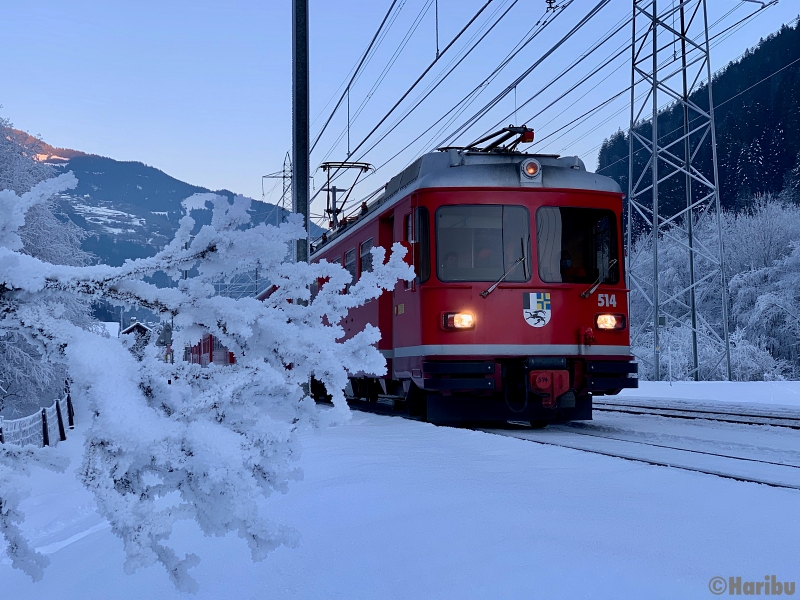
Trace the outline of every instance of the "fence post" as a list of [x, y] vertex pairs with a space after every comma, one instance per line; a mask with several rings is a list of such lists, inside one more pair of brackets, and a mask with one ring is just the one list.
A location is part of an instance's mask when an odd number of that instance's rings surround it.
[[0, 416], [0, 444], [4, 444], [3, 424], [4, 418], [5, 417]]
[[68, 421], [69, 429], [74, 429], [74, 411], [71, 399], [71, 396], [68, 392], [66, 399], [67, 405]]
[[59, 433], [60, 441], [66, 441], [66, 435], [62, 413], [60, 405], [60, 402], [57, 398], [56, 403], [56, 412], [57, 416]]
[[50, 446], [46, 409], [43, 408], [41, 412], [43, 433], [43, 447]]

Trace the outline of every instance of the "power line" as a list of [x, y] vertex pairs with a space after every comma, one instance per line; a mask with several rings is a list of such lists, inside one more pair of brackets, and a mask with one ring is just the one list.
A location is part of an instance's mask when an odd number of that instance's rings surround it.
[[[430, 64], [400, 98], [352, 151], [351, 155], [358, 151], [405, 99], [434, 66], [448, 51], [464, 33], [494, 0], [487, 0], [487, 1], [441, 52]], [[611, 0], [602, 0], [606, 2]]]
[[[580, 64], [587, 58], [615, 36], [623, 28], [630, 23], [631, 18], [625, 21], [620, 23], [616, 28], [593, 47], [587, 51], [571, 65], [530, 97], [521, 105], [516, 109], [518, 110], [526, 106]], [[592, 70], [591, 74], [572, 85], [569, 89], [543, 109], [526, 121], [524, 122], [529, 122], [579, 87], [598, 74], [615, 60], [630, 48], [627, 44], [617, 50], [616, 53], [599, 66]], [[510, 113], [503, 118], [485, 132], [484, 135], [489, 132], [495, 129], [507, 120], [514, 113]]]
[[[441, 125], [440, 129], [433, 137], [439, 137], [440, 133], [450, 125], [486, 88], [491, 81], [509, 64], [511, 60], [539, 35], [555, 18], [556, 12], [550, 19], [546, 18], [549, 13], [545, 12], [543, 16], [539, 19], [491, 73], [465, 96], [406, 146], [377, 168], [376, 171], [384, 167], [438, 125]], [[376, 147], [386, 137], [384, 136], [362, 153], [361, 157]], [[441, 120], [455, 111], [457, 112], [448, 121], [442, 125]], [[558, 8], [562, 11], [571, 4], [573, 0], [569, 0], [566, 4], [562, 5]], [[429, 146], [431, 142], [426, 142], [425, 147]]]
[[[402, 39], [377, 78], [359, 105], [350, 121], [350, 125], [357, 120], [375, 93], [379, 88], [421, 24], [424, 17], [432, 5], [435, 0], [426, 0]], [[345, 127], [325, 154], [323, 158], [323, 162], [327, 160], [342, 140], [348, 130]]]
[[563, 37], [553, 46], [501, 92], [444, 140], [440, 145], [444, 146], [451, 140], [464, 130], [469, 128], [479, 120], [490, 110], [495, 106], [520, 83], [525, 79], [545, 60], [550, 56], [565, 43], [587, 23], [606, 6], [610, 3], [610, 0], [600, 0], [600, 2], [592, 9]]
[[448, 71], [436, 81], [434, 85], [428, 87], [421, 97], [419, 97], [412, 106], [405, 110], [404, 114], [395, 121], [387, 131], [383, 132], [382, 137], [366, 150], [362, 154], [362, 156], [371, 151], [392, 132], [426, 100], [471, 53], [509, 12], [516, 5], [519, 0], [514, 0], [501, 16], [496, 19], [486, 31]]
[[349, 90], [372, 48], [374, 44], [396, 4], [398, 0], [393, 0], [388, 10], [362, 56], [355, 71], [347, 85], [345, 90], [340, 97], [311, 147], [309, 153], [313, 151], [326, 129], [331, 120], [347, 94], [349, 102]]

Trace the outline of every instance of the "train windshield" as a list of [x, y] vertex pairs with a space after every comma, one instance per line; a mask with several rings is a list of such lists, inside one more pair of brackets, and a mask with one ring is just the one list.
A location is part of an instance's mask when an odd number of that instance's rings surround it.
[[530, 279], [530, 217], [527, 209], [521, 206], [499, 205], [455, 205], [440, 207], [436, 212], [437, 273], [439, 280], [445, 282], [468, 281], [496, 281], [509, 271], [504, 281], [513, 282], [522, 282]]
[[536, 220], [539, 268], [540, 277], [543, 282], [554, 283], [592, 283], [596, 282], [614, 284], [619, 281], [619, 270], [613, 261], [618, 258], [617, 254], [618, 242], [615, 217], [612, 211], [599, 209], [564, 207], [541, 207], [536, 214]]

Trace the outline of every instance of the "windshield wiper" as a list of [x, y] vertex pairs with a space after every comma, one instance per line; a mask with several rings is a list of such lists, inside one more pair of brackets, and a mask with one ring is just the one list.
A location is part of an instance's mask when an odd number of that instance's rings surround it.
[[[585, 299], [590, 297], [596, 290], [599, 286], [603, 277], [601, 273], [589, 289], [581, 293], [581, 297]], [[607, 272], [610, 272], [613, 267], [618, 263], [617, 259], [613, 259], [608, 266]]]
[[[517, 265], [525, 260], [525, 240], [519, 240], [522, 244], [522, 254], [513, 265], [511, 265], [501, 278], [496, 281], [488, 288], [481, 292], [481, 298], [485, 298], [498, 288], [496, 287], [501, 284], [510, 273], [515, 269]], [[522, 265], [523, 275], [527, 276], [527, 271], [524, 264]]]
[[485, 298], [492, 292], [496, 289], [499, 284], [503, 282], [506, 278], [514, 269], [517, 265], [524, 261], [525, 257], [523, 255], [491, 286], [487, 289], [480, 293], [481, 297]]

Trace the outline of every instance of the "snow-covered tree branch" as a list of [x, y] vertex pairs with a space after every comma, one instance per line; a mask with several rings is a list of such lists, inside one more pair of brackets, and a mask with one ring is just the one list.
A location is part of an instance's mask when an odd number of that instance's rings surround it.
[[[11, 215], [0, 232], [0, 305], [5, 329], [21, 333], [50, 360], [65, 364], [73, 381], [73, 398], [92, 414], [81, 478], [94, 495], [100, 511], [124, 543], [129, 570], [161, 562], [178, 588], [191, 592], [196, 586], [187, 571], [199, 561], [193, 554], [179, 556], [169, 544], [175, 522], [191, 519], [208, 535], [221, 536], [235, 530], [248, 544], [256, 561], [281, 544], [295, 545], [298, 534], [269, 520], [266, 499], [273, 491], [285, 492], [290, 482], [299, 477], [297, 431], [300, 426], [348, 418], [343, 392], [349, 371], [385, 372], [385, 361], [373, 346], [380, 334], [372, 326], [343, 343], [340, 322], [349, 309], [393, 288], [398, 279], [414, 277], [399, 244], [387, 261], [382, 247], [373, 249], [374, 269], [342, 295], [350, 275], [337, 264], [285, 264], [287, 244], [305, 235], [298, 219], [276, 227], [263, 224], [249, 228], [249, 200], [213, 197], [213, 222], [191, 236], [195, 220], [186, 215], [172, 243], [152, 258], [126, 262], [122, 267], [54, 265], [20, 252], [20, 213], [39, 199], [75, 183], [68, 174], [34, 187], [29, 196], [5, 192], [0, 198], [0, 209]], [[204, 335], [213, 335], [237, 355], [236, 364], [224, 367], [163, 363], [150, 348], [140, 363], [118, 341], [105, 338], [61, 316], [55, 302], [40, 302], [51, 295], [68, 295], [86, 300], [104, 299], [116, 304], [144, 306], [174, 320], [174, 344], [195, 343]], [[252, 298], [237, 300], [215, 296], [213, 282], [257, 267], [278, 289], [265, 303]], [[323, 383], [333, 399], [334, 410], [321, 413], [303, 389], [312, 376]], [[175, 279], [177, 287], [159, 288], [142, 280], [160, 270]], [[309, 294], [310, 283], [325, 280], [314, 299]], [[182, 271], [197, 267], [198, 277], [182, 280]]]

